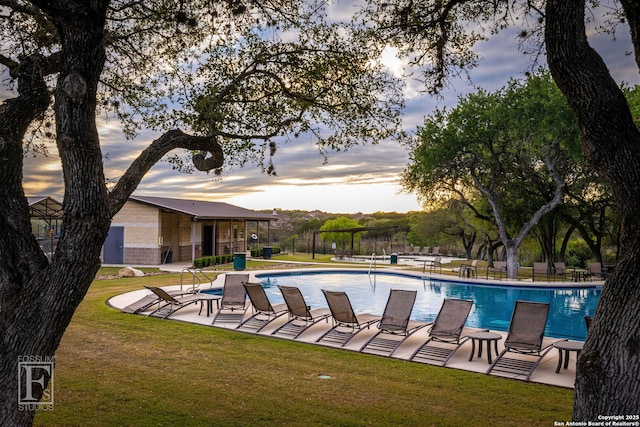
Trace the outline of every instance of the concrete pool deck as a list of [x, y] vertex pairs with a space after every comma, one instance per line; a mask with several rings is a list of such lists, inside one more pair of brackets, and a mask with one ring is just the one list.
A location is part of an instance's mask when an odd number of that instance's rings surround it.
[[[530, 378], [531, 382], [569, 388], [574, 388], [575, 375], [576, 351], [569, 352], [570, 358], [567, 369], [561, 368], [559, 373], [556, 373], [559, 353], [558, 349], [551, 349], [543, 359]], [[481, 359], [477, 355], [469, 362], [472, 347], [472, 340], [467, 340], [454, 354], [445, 367], [485, 374], [489, 366], [485, 346]], [[199, 304], [194, 304], [171, 315], [168, 320], [182, 321], [210, 327], [218, 327], [228, 329], [234, 329], [238, 326], [237, 319], [236, 323], [219, 323], [212, 325], [217, 309], [213, 304], [213, 313], [208, 317], [205, 306], [201, 312]], [[434, 279], [484, 284], [492, 283], [515, 286], [532, 286], [531, 281], [497, 281], [482, 279], [459, 279], [452, 275], [429, 274], [400, 268], [386, 267], [382, 271], [423, 278], [427, 276]], [[394, 353], [392, 357], [403, 360], [408, 360], [416, 349], [428, 339], [428, 326], [412, 334]], [[139, 300], [150, 293], [145, 288], [113, 297], [107, 302], [115, 309], [121, 309]], [[298, 337], [296, 341], [310, 344], [321, 345], [314, 342], [331, 327], [331, 321], [323, 321], [315, 324]], [[255, 274], [288, 273], [330, 270], [354, 270], [362, 272], [362, 268], [352, 269], [332, 266], [326, 268], [274, 270], [255, 270], [229, 273], [242, 273], [250, 275], [250, 280], [259, 281]], [[367, 339], [377, 332], [377, 328], [373, 326], [358, 334], [343, 347], [335, 347], [343, 350], [358, 351]], [[284, 315], [272, 321], [260, 331], [256, 335], [285, 339], [290, 339], [270, 334], [286, 321], [288, 316]], [[584, 287], [586, 283], [562, 282], [535, 282], [536, 287], [555, 286]], [[224, 282], [224, 272], [212, 282], [202, 285], [202, 290], [221, 288]], [[175, 264], [159, 266], [161, 269], [180, 273], [187, 266]], [[506, 332], [492, 331], [503, 336], [498, 342], [498, 351], [502, 351]], [[249, 303], [242, 319], [252, 316], [252, 309]], [[544, 346], [559, 340], [556, 338], [545, 337]], [[480, 330], [465, 327], [462, 336]], [[590, 286], [597, 286], [603, 283], [602, 282], [588, 282]], [[180, 286], [165, 287], [165, 289], [180, 289]], [[520, 375], [512, 378], [524, 380], [524, 376]], [[150, 308], [141, 315], [147, 315], [151, 312]]]

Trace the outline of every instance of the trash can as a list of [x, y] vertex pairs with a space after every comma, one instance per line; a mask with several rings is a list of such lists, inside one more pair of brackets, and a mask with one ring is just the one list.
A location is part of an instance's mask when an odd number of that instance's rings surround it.
[[246, 252], [235, 252], [233, 258], [234, 270], [238, 271], [243, 270], [245, 270], [246, 266]]
[[390, 256], [390, 264], [394, 265], [398, 263], [398, 254], [396, 253], [392, 253]]
[[264, 246], [266, 247], [263, 247], [263, 259], [271, 259], [272, 253], [272, 247], [268, 246]]

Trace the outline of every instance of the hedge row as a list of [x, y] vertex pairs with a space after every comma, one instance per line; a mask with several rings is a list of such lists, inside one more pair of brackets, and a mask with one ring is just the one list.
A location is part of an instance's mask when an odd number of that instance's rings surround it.
[[194, 259], [194, 267], [199, 268], [207, 267], [215, 265], [230, 263], [233, 261], [233, 254], [224, 254], [226, 255], [208, 256]]

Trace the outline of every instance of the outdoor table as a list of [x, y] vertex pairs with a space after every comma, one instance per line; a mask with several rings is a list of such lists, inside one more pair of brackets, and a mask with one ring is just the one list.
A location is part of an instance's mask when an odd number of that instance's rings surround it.
[[576, 282], [585, 281], [587, 280], [588, 275], [588, 271], [585, 269], [576, 268], [572, 268], [572, 281]]
[[477, 340], [479, 344], [478, 347], [478, 357], [481, 358], [482, 354], [483, 342], [487, 341], [487, 350], [488, 364], [492, 364], [492, 355], [491, 342], [493, 341], [496, 354], [497, 356], [498, 352], [498, 348], [497, 344], [500, 339], [502, 339], [502, 335], [495, 333], [487, 331], [481, 331], [479, 332], [472, 333], [467, 336], [472, 340], [472, 350], [469, 359], [470, 362], [473, 358], [475, 353], [475, 344]]
[[465, 264], [461, 264], [460, 266], [459, 273], [459, 277], [464, 278], [475, 278], [476, 276], [476, 267], [474, 267], [470, 265]]
[[207, 317], [209, 317], [213, 310], [213, 301], [215, 301], [218, 309], [219, 309], [220, 305], [221, 296], [219, 295], [205, 294], [201, 294], [200, 306], [200, 310], [198, 314], [200, 315], [202, 311], [203, 305], [206, 301], [207, 307]]
[[571, 351], [575, 351], [577, 355], [576, 354], [576, 359], [578, 358], [584, 346], [584, 342], [563, 340], [553, 343], [553, 347], [557, 348], [559, 351], [559, 356], [557, 368], [555, 373], [559, 373], [564, 357], [564, 369], [567, 369]]

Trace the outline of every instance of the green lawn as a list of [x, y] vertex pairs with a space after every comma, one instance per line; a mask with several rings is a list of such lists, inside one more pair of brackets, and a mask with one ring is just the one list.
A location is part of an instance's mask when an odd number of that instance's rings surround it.
[[485, 375], [351, 352], [168, 320], [123, 314], [104, 304], [110, 296], [140, 288], [145, 284], [162, 286], [179, 283], [179, 274], [126, 279], [96, 280], [73, 318], [56, 355], [54, 411], [37, 413], [34, 425], [55, 426], [237, 426], [258, 425], [281, 426], [401, 426], [504, 426], [508, 425], [549, 426], [555, 421], [571, 420], [572, 390], [493, 377]]

